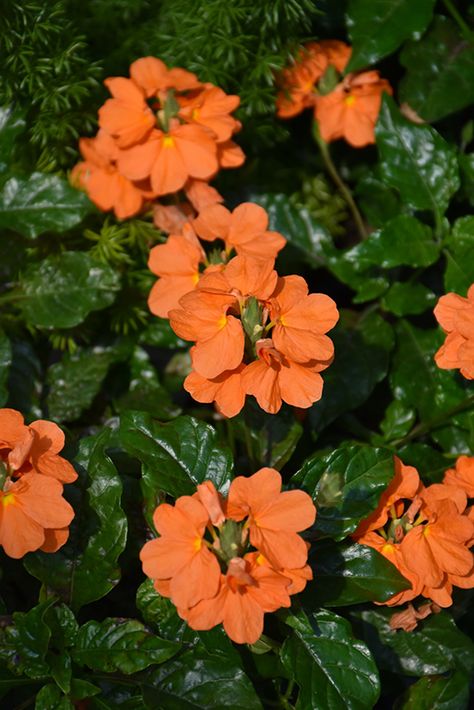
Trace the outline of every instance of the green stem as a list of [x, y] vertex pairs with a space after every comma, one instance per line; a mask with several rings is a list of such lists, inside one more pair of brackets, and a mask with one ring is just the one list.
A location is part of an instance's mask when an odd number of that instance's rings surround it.
[[473, 41], [474, 37], [474, 32], [470, 28], [462, 17], [452, 1], [453, 0], [443, 0], [444, 5], [455, 21], [458, 25], [462, 35], [469, 41]]
[[328, 173], [344, 198], [351, 212], [359, 234], [362, 240], [367, 239], [368, 235], [362, 217], [354, 200], [351, 191], [341, 178], [331, 157], [328, 144], [321, 138], [316, 122], [314, 120], [313, 125], [313, 135], [319, 147], [323, 161]]
[[19, 300], [24, 297], [18, 290], [12, 290], [0, 295], [0, 304], [14, 301]]

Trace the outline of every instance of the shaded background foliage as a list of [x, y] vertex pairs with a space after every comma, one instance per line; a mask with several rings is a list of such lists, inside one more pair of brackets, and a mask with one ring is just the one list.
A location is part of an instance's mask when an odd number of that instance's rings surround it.
[[[247, 0], [97, 0], [15, 3], [0, 1], [0, 44], [4, 58], [0, 97], [0, 406], [15, 406], [29, 419], [46, 417], [60, 423], [68, 434], [68, 454], [81, 476], [68, 495], [77, 512], [68, 544], [55, 555], [29, 554], [22, 563], [1, 556], [0, 695], [5, 707], [70, 708], [86, 697], [89, 708], [369, 708], [468, 708], [473, 662], [471, 591], [459, 593], [452, 608], [422, 623], [414, 634], [389, 631], [389, 610], [372, 605], [403, 589], [403, 580], [380, 554], [344, 539], [376, 505], [392, 474], [391, 457], [395, 451], [428, 481], [438, 481], [459, 453], [474, 455], [474, 393], [456, 372], [438, 370], [432, 356], [443, 340], [431, 312], [438, 297], [450, 289], [463, 295], [474, 280], [474, 123], [474, 10], [469, 1], [381, 0], [251, 2]], [[326, 374], [324, 395], [300, 422], [289, 408], [270, 418], [250, 403], [239, 417], [227, 422], [190, 400], [180, 387], [189, 362], [184, 343], [147, 311], [146, 298], [153, 279], [146, 266], [150, 247], [163, 239], [147, 215], [121, 223], [100, 213], [66, 182], [77, 157], [77, 138], [95, 132], [97, 108], [107, 94], [100, 81], [107, 76], [125, 74], [131, 61], [150, 53], [241, 96], [242, 133], [236, 136], [248, 156], [244, 168], [218, 177], [216, 184], [231, 205], [250, 198], [268, 209], [272, 228], [283, 232], [289, 243], [277, 263], [280, 273], [302, 273], [313, 289], [329, 293], [343, 312], [333, 334], [337, 357]], [[234, 647], [220, 629], [193, 633], [143, 577], [138, 559], [156, 503], [191, 491], [196, 483], [209, 476], [223, 491], [234, 473], [250, 473], [265, 464], [281, 469], [286, 483], [306, 488], [319, 510], [311, 559], [316, 579], [290, 612], [268, 619], [265, 638], [253, 649]], [[284, 124], [274, 117], [274, 72], [283, 67], [299, 44], [313, 38], [340, 38], [354, 45], [350, 70], [376, 65], [395, 88], [395, 100], [385, 99], [376, 130], [377, 146], [357, 151], [340, 142], [331, 147], [334, 162], [351, 188], [371, 235], [360, 242], [346, 203], [326, 175], [311, 134], [309, 114]], [[399, 112], [404, 101], [428, 123], [415, 125]]]

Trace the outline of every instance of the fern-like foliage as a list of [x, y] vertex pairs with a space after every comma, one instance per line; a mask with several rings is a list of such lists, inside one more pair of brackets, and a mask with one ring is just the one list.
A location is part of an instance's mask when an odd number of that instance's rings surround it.
[[34, 167], [42, 171], [56, 171], [69, 166], [76, 156], [77, 137], [92, 130], [95, 122], [96, 108], [91, 98], [99, 87], [97, 79], [100, 72], [99, 64], [89, 62], [85, 39], [69, 19], [66, 4], [60, 1], [29, 0], [25, 2], [11, 2], [7, 0], [0, 0], [0, 53], [2, 57], [2, 82], [0, 86], [0, 105], [14, 104], [26, 110], [26, 117], [29, 128], [28, 136]]

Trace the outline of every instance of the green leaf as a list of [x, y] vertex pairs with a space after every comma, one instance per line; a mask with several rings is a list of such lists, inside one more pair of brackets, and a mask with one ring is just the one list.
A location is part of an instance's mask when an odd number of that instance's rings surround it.
[[431, 21], [433, 10], [434, 0], [417, 0], [416, 4], [409, 0], [373, 0], [369, 3], [365, 0], [350, 0], [347, 11], [347, 26], [352, 45], [352, 55], [346, 71], [354, 71], [371, 65], [398, 49], [402, 42], [411, 37], [419, 38]]
[[169, 599], [158, 594], [154, 588], [152, 580], [148, 579], [141, 584], [137, 591], [136, 604], [145, 622], [162, 637], [166, 639], [181, 642], [194, 634], [185, 622], [178, 615], [175, 607]]
[[432, 675], [460, 669], [470, 675], [474, 670], [474, 645], [470, 638], [461, 632], [449, 614], [443, 611], [424, 620], [415, 631], [409, 632], [392, 630], [389, 625], [389, 620], [394, 613], [393, 609], [380, 609], [352, 613], [353, 617], [363, 622], [362, 628], [364, 637], [376, 660], [379, 667], [393, 672], [414, 676]]
[[421, 314], [428, 309], [432, 309], [435, 305], [437, 300], [435, 294], [428, 288], [422, 284], [418, 283], [404, 283], [396, 282], [391, 286], [389, 290], [381, 299], [381, 304], [385, 310], [393, 313], [398, 316]]
[[74, 705], [68, 698], [63, 695], [61, 691], [56, 685], [50, 684], [43, 686], [36, 697], [35, 706], [35, 710], [74, 710]]
[[145, 344], [151, 346], [173, 349], [187, 347], [188, 344], [177, 336], [171, 328], [168, 320], [166, 319], [155, 317], [153, 320], [141, 334], [139, 340], [140, 344]]
[[128, 409], [138, 409], [149, 412], [152, 416], [162, 420], [172, 419], [180, 414], [180, 409], [173, 405], [169, 394], [159, 381], [156, 369], [152, 364], [145, 350], [136, 346], [129, 361], [130, 373], [130, 384], [127, 392], [119, 398], [114, 401], [115, 408], [119, 413]]
[[131, 344], [124, 342], [119, 342], [110, 346], [96, 345], [90, 348], [78, 348], [73, 354], [65, 353], [61, 360], [50, 367], [47, 374], [49, 389], [48, 395], [46, 399], [49, 417], [58, 422], [73, 421], [92, 405], [94, 399], [101, 389], [104, 380], [112, 364], [125, 359], [129, 354]]
[[12, 177], [5, 183], [0, 194], [0, 227], [10, 229], [30, 238], [34, 238], [47, 231], [62, 232], [71, 228], [80, 223], [85, 216], [91, 209], [91, 204], [85, 194], [73, 188], [63, 179], [57, 176], [38, 173], [34, 173], [27, 178]]
[[377, 265], [385, 269], [403, 265], [414, 267], [426, 267], [436, 262], [439, 256], [439, 246], [434, 240], [431, 228], [421, 222], [411, 215], [399, 215], [386, 223], [382, 229], [369, 235], [368, 239], [355, 247], [350, 253], [353, 253], [352, 261], [359, 260], [359, 268], [366, 268], [370, 265]]
[[159, 638], [148, 631], [140, 622], [133, 620], [107, 618], [100, 622], [90, 621], [83, 625], [79, 630], [74, 648], [72, 653], [74, 661], [80, 665], [102, 672], [120, 672], [128, 675], [143, 670], [152, 664], [162, 663], [175, 655], [180, 648], [180, 644]]
[[311, 407], [309, 415], [313, 431], [321, 431], [342, 414], [356, 409], [368, 399], [378, 382], [384, 379], [388, 371], [390, 354], [394, 341], [392, 327], [375, 312], [361, 317], [357, 314], [345, 314], [336, 328], [329, 334], [335, 345], [335, 360], [323, 374], [324, 385], [322, 399]]
[[288, 244], [295, 249], [308, 264], [314, 267], [325, 265], [328, 256], [334, 252], [334, 248], [330, 234], [323, 226], [317, 223], [306, 208], [299, 209], [290, 202], [286, 194], [258, 194], [252, 197], [253, 201], [261, 206], [268, 212], [270, 229], [280, 232], [288, 240]]
[[450, 234], [446, 241], [446, 269], [444, 277], [444, 283], [446, 292], [452, 291], [466, 297], [468, 289], [474, 281], [474, 217], [468, 216], [460, 218], [456, 221]]
[[388, 450], [358, 444], [343, 446], [326, 455], [317, 454], [309, 458], [291, 480], [293, 485], [304, 488], [311, 496], [315, 502], [318, 513], [314, 529], [319, 535], [341, 540], [356, 529], [359, 521], [376, 509], [380, 496], [394, 476], [393, 455]]
[[114, 300], [115, 293], [120, 287], [119, 275], [109, 266], [97, 261], [87, 254], [80, 252], [65, 252], [58, 256], [50, 256], [40, 262], [27, 268], [22, 277], [21, 284], [23, 293], [21, 303], [24, 316], [29, 324], [45, 328], [69, 328], [80, 324], [90, 312], [108, 307]]
[[354, 637], [349, 622], [328, 610], [321, 610], [320, 612], [306, 615], [302, 610], [296, 614], [289, 614], [285, 622], [292, 628], [292, 634], [285, 641], [281, 650], [281, 655], [284, 666], [292, 673], [300, 689], [296, 710], [329, 710], [366, 710], [373, 707], [378, 698], [380, 687], [377, 668], [366, 645]]
[[404, 464], [414, 466], [418, 470], [425, 484], [432, 483], [441, 483], [444, 476], [444, 472], [452, 465], [452, 459], [427, 444], [421, 443], [408, 443], [398, 449], [398, 454]]
[[229, 642], [225, 651], [195, 647], [179, 655], [172, 660], [148, 673], [143, 685], [143, 698], [146, 709], [155, 710], [220, 710], [262, 710], [262, 706], [250, 681], [242, 669], [239, 655]]
[[12, 360], [9, 373], [8, 385], [9, 395], [8, 405], [20, 411], [30, 420], [42, 418], [41, 398], [43, 378], [41, 363], [35, 350], [28, 341], [12, 341]]
[[87, 681], [80, 679], [74, 678], [71, 682], [71, 688], [70, 695], [73, 700], [80, 700], [91, 697], [100, 693], [101, 693], [101, 689], [95, 685]]
[[396, 705], [396, 710], [466, 710], [469, 706], [470, 693], [468, 676], [461, 672], [455, 672], [447, 677], [431, 676], [423, 677], [410, 687]]
[[398, 190], [404, 203], [418, 210], [430, 210], [440, 216], [445, 212], [451, 197], [458, 189], [460, 184], [456, 150], [445, 141], [433, 128], [414, 124], [403, 117], [392, 98], [385, 94], [376, 128], [376, 141], [379, 153], [382, 176], [388, 185]]
[[246, 447], [252, 450], [248, 452], [252, 461], [258, 466], [268, 466], [280, 470], [291, 457], [303, 433], [302, 425], [296, 420], [293, 410], [284, 408], [277, 414], [269, 417], [259, 408], [257, 404], [252, 401], [247, 403], [244, 410], [239, 416], [229, 420], [229, 425], [236, 436]]
[[400, 101], [408, 103], [411, 108], [427, 122], [433, 122], [468, 106], [474, 102], [474, 43], [466, 41], [455, 23], [447, 17], [436, 16], [429, 30], [419, 41], [407, 43], [400, 54], [400, 62], [407, 70], [399, 86]]
[[8, 398], [8, 393], [7, 384], [10, 368], [12, 361], [12, 350], [10, 340], [2, 330], [0, 330], [0, 406], [4, 406]]
[[391, 441], [395, 439], [401, 438], [409, 432], [416, 419], [416, 413], [414, 409], [395, 399], [390, 403], [385, 412], [384, 418], [380, 425], [381, 431], [383, 432], [385, 441]]
[[50, 671], [46, 656], [51, 635], [51, 631], [45, 620], [45, 615], [55, 600], [49, 600], [34, 607], [27, 612], [14, 612], [13, 617], [13, 624], [0, 629], [0, 660], [6, 664], [9, 670], [18, 675], [26, 674], [29, 678], [36, 679], [48, 676]]
[[0, 108], [0, 173], [6, 172], [10, 164], [16, 138], [25, 130], [26, 123], [21, 113], [12, 107], [5, 106]]
[[390, 375], [390, 383], [395, 396], [406, 406], [415, 408], [424, 422], [432, 422], [459, 406], [468, 396], [467, 386], [451, 371], [442, 370], [435, 365], [434, 356], [444, 337], [440, 329], [430, 330], [418, 329], [406, 320], [400, 319], [397, 325], [397, 346]]
[[313, 544], [308, 558], [314, 572], [314, 583], [309, 582], [302, 596], [302, 602], [305, 609], [314, 610], [321, 606], [338, 607], [370, 601], [385, 602], [394, 595], [410, 587], [410, 583], [399, 573], [396, 567], [375, 550], [367, 546], [355, 543], [336, 544], [327, 540]]
[[51, 641], [47, 659], [51, 669], [51, 675], [61, 689], [65, 694], [70, 693], [72, 672], [71, 659], [68, 649], [74, 645], [78, 629], [78, 624], [71, 610], [66, 605], [62, 604], [53, 607], [49, 609], [45, 618], [48, 625], [51, 630]]
[[191, 417], [180, 417], [170, 423], [162, 424], [152, 419], [150, 415], [140, 412], [127, 412], [121, 418], [120, 436], [125, 450], [146, 465], [143, 473], [146, 495], [146, 499], [151, 498], [161, 490], [175, 497], [194, 494], [197, 484], [207, 480], [212, 480], [217, 489], [225, 493], [232, 477], [233, 462], [230, 451], [219, 446], [217, 442], [217, 433], [212, 427]]
[[104, 597], [120, 580], [120, 569], [117, 563], [118, 558], [125, 548], [127, 533], [127, 519], [121, 507], [122, 483], [115, 467], [106, 452], [111, 430], [105, 428], [99, 435], [81, 440], [79, 453], [75, 460], [81, 476], [81, 482], [88, 480], [89, 484], [84, 501], [80, 500], [79, 481], [71, 486], [77, 495], [72, 505], [80, 515], [72, 522], [70, 540], [54, 555], [39, 552], [29, 555], [24, 561], [28, 571], [57, 593], [76, 610], [85, 604]]

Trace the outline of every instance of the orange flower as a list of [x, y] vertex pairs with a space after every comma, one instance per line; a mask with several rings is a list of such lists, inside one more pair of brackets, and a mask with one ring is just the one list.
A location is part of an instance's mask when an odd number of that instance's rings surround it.
[[457, 458], [454, 470], [452, 467], [445, 472], [443, 483], [461, 488], [466, 493], [469, 498], [474, 498], [474, 457], [463, 455]]
[[189, 178], [207, 180], [217, 173], [219, 167], [216, 155], [216, 144], [206, 130], [196, 125], [181, 125], [173, 119], [167, 132], [154, 129], [144, 142], [136, 144], [121, 152], [118, 161], [118, 166], [121, 173], [131, 180], [140, 181], [150, 177], [152, 189], [159, 196], [178, 191], [183, 188]]
[[360, 522], [354, 534], [358, 541], [364, 544], [369, 544], [360, 539], [360, 536], [383, 527], [386, 523], [389, 517], [389, 512], [391, 508], [403, 499], [413, 499], [421, 489], [421, 483], [417, 470], [411, 466], [407, 466], [396, 456], [394, 456], [394, 466], [395, 474], [389, 485], [382, 495], [377, 508], [374, 512]]
[[5, 463], [7, 475], [16, 478], [28, 473], [35, 473], [54, 478], [64, 483], [74, 482], [77, 478], [77, 474], [71, 464], [65, 459], [58, 455], [64, 446], [64, 434], [58, 426], [51, 422], [43, 420], [38, 420], [26, 427], [22, 414], [12, 409], [0, 409], [0, 464]]
[[289, 579], [269, 567], [251, 562], [248, 555], [243, 558], [235, 557], [230, 561], [226, 575], [222, 575], [219, 593], [214, 598], [203, 600], [192, 608], [178, 608], [179, 615], [186, 620], [190, 627], [197, 630], [207, 630], [222, 622], [228, 636], [237, 643], [255, 643], [262, 634], [264, 613], [274, 611], [281, 607], [289, 607], [291, 603], [288, 592]]
[[344, 43], [336, 40], [328, 40], [320, 42], [306, 44], [299, 53], [292, 67], [283, 70], [278, 78], [281, 89], [277, 97], [277, 115], [282, 118], [290, 118], [298, 114], [306, 108], [314, 106], [319, 95], [316, 84], [323, 76], [329, 65], [335, 67], [339, 73], [343, 71], [350, 57], [351, 48]]
[[232, 139], [221, 143], [217, 143], [216, 150], [217, 148], [217, 157], [220, 168], [233, 168], [240, 167], [245, 160], [245, 155], [239, 145], [237, 145]]
[[392, 95], [392, 90], [388, 82], [380, 77], [378, 71], [369, 71], [364, 73], [346, 76], [343, 81], [331, 92], [318, 98], [315, 109], [315, 117], [318, 123], [320, 134], [324, 141], [328, 142], [342, 138], [355, 147], [361, 147], [375, 143], [375, 126], [380, 109], [383, 91]]
[[179, 307], [179, 299], [188, 292], [192, 291], [200, 279], [199, 266], [204, 263], [205, 255], [190, 226], [186, 224], [182, 234], [170, 236], [165, 244], [155, 246], [151, 249], [148, 262], [149, 269], [160, 278], [151, 289], [148, 300], [148, 305], [152, 313], [158, 316], [166, 318], [171, 309]]
[[212, 379], [217, 377], [226, 370], [234, 370], [239, 367], [242, 362], [244, 351], [244, 334], [241, 322], [234, 316], [227, 313], [231, 307], [236, 307], [236, 299], [234, 295], [225, 293], [207, 293], [203, 288], [184, 295], [180, 300], [180, 308], [171, 310], [169, 314], [171, 327], [180, 338], [197, 342], [193, 354], [193, 363], [196, 370], [205, 378]]
[[62, 498], [63, 485], [52, 477], [33, 473], [24, 473], [18, 481], [7, 479], [0, 493], [0, 542], [6, 554], [15, 559], [23, 557], [26, 553], [40, 549], [49, 552], [55, 551], [67, 540], [68, 534], [67, 528], [74, 516], [74, 509]]
[[213, 205], [201, 211], [198, 217], [193, 221], [193, 225], [199, 237], [204, 240], [209, 241], [220, 239], [224, 241], [227, 253], [234, 249], [237, 253], [259, 258], [273, 259], [286, 243], [285, 237], [276, 232], [267, 231], [268, 223], [268, 217], [266, 211], [258, 205], [250, 203], [242, 203], [232, 212], [221, 205]]
[[335, 326], [339, 317], [336, 305], [332, 299], [323, 294], [308, 294], [308, 287], [306, 282], [301, 276], [287, 276], [279, 279], [277, 287], [271, 300], [270, 314], [275, 326], [272, 332], [272, 338], [276, 349], [297, 363], [304, 363], [310, 360], [328, 361], [333, 357], [334, 349], [332, 341], [323, 334]]
[[440, 298], [434, 310], [434, 314], [447, 336], [444, 343], [435, 355], [435, 361], [438, 367], [445, 369], [460, 369], [461, 374], [467, 379], [474, 379], [474, 284], [469, 288], [466, 299], [454, 293], [448, 293]]
[[308, 408], [322, 397], [323, 381], [319, 372], [329, 366], [330, 361], [325, 362], [311, 361], [304, 363], [298, 363], [294, 362], [275, 349], [271, 339], [263, 339], [256, 342], [257, 359], [247, 366], [243, 375], [243, 380], [245, 391], [256, 398], [259, 405], [264, 411], [273, 414], [279, 411], [283, 401], [293, 406], [301, 408]]
[[86, 191], [90, 199], [100, 210], [107, 211], [113, 209], [118, 219], [125, 219], [138, 213], [141, 209], [146, 198], [151, 196], [151, 192], [146, 190], [145, 185], [134, 184], [120, 173], [117, 168], [117, 159], [120, 152], [112, 137], [100, 130], [95, 138], [82, 138], [79, 142], [79, 148], [86, 161], [76, 164], [71, 173], [71, 182]]
[[125, 148], [141, 141], [148, 136], [155, 125], [155, 118], [153, 112], [146, 102], [144, 92], [130, 79], [119, 77], [105, 79], [104, 83], [112, 95], [113, 99], [108, 99], [99, 110], [99, 126], [116, 139], [119, 148]]
[[[178, 498], [174, 508], [167, 504], [159, 505], [153, 518], [161, 537], [146, 543], [140, 555], [145, 573], [153, 579], [156, 591], [174, 602], [180, 615], [194, 630], [205, 630], [222, 623], [230, 638], [238, 643], [254, 643], [262, 633], [264, 613], [290, 606], [289, 595], [301, 591], [312, 577], [312, 571], [306, 563], [309, 545], [296, 534], [315, 521], [315, 509], [308, 495], [300, 490], [281, 493], [281, 478], [276, 470], [262, 469], [249, 478], [238, 477], [232, 482], [227, 501], [219, 494], [211, 480], [199, 484], [195, 495]], [[248, 548], [257, 542], [260, 547], [253, 551]]]
[[179, 98], [180, 109], [179, 116], [187, 122], [203, 126], [211, 130], [219, 143], [230, 139], [232, 135], [240, 129], [241, 124], [229, 114], [239, 106], [240, 98], [235, 95], [228, 95], [218, 87], [209, 84], [201, 91], [190, 97], [184, 96]]
[[263, 468], [248, 478], [240, 476], [233, 480], [229, 491], [226, 514], [231, 520], [240, 521], [249, 516], [246, 525], [250, 530], [250, 543], [259, 550], [275, 569], [303, 567], [307, 559], [307, 548], [304, 541], [297, 533], [311, 526], [314, 522], [317, 510], [306, 492], [295, 490], [281, 493], [282, 478], [277, 470], [270, 468]]
[[143, 90], [147, 98], [158, 96], [167, 90], [174, 89], [179, 92], [197, 89], [202, 86], [195, 74], [179, 68], [168, 69], [163, 61], [151, 56], [141, 58], [132, 63], [130, 67], [130, 75], [136, 85]]
[[[208, 403], [215, 402], [217, 410], [225, 417], [232, 417], [238, 414], [244, 406], [246, 394], [242, 382], [242, 373], [245, 368], [245, 364], [240, 364], [236, 369], [223, 372], [216, 377], [211, 379], [207, 379], [194, 370], [184, 380], [183, 388], [197, 401], [203, 403]], [[191, 348], [191, 357], [193, 358], [194, 348]]]
[[162, 504], [155, 511], [153, 520], [160, 537], [146, 543], [141, 551], [140, 556], [145, 574], [155, 580], [169, 582], [169, 594], [174, 604], [179, 607], [189, 607], [204, 599], [212, 598], [218, 592], [220, 580], [220, 569], [216, 558], [208, 548], [204, 541], [204, 535], [209, 519], [208, 513], [203, 505], [193, 497], [183, 496], [176, 500], [175, 505]]

